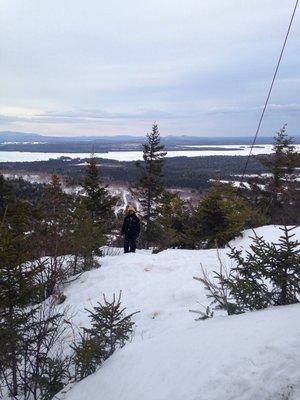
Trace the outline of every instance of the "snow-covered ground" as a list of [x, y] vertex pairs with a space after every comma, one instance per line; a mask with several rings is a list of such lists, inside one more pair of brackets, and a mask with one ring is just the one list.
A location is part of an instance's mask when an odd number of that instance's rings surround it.
[[[76, 326], [87, 326], [89, 322], [84, 308], [90, 308], [100, 300], [104, 292], [108, 298], [122, 289], [123, 305], [127, 307], [127, 312], [141, 311], [134, 318], [136, 325], [134, 339], [122, 349], [115, 352], [96, 373], [64, 390], [54, 398], [68, 400], [214, 400], [295, 400], [300, 398], [300, 305], [286, 306], [229, 317], [220, 312], [212, 319], [194, 322], [195, 314], [189, 313], [189, 309], [200, 309], [209, 304], [201, 284], [192, 277], [200, 274], [200, 263], [210, 271], [218, 268], [217, 250], [167, 250], [154, 255], [147, 251], [140, 251], [135, 254], [108, 256], [101, 259], [102, 267], [86, 273], [66, 288], [66, 304], [74, 314], [72, 321]], [[278, 227], [264, 226], [255, 231], [270, 241], [277, 241], [280, 234]], [[247, 250], [251, 242], [249, 238], [253, 233], [250, 229], [232, 243]], [[230, 268], [230, 262], [225, 248], [219, 253], [223, 261]], [[300, 240], [300, 227], [296, 235]]]
[[[238, 155], [243, 156], [247, 156], [250, 151], [250, 146], [232, 145], [228, 146], [224, 145], [217, 145], [215, 146], [186, 146], [184, 147], [198, 149], [211, 147], [211, 150], [188, 150], [168, 151], [167, 157], [179, 157], [183, 156], [187, 157], [210, 156], [220, 155], [234, 156]], [[4, 151], [0, 151], [0, 162], [20, 162], [45, 161], [51, 159], [56, 159], [62, 157], [68, 157], [72, 159], [80, 158], [82, 159], [91, 157], [91, 153], [57, 153], [35, 152]], [[142, 160], [142, 151], [111, 151], [106, 153], [94, 153], [95, 157], [120, 161], [131, 161]], [[252, 155], [267, 154], [271, 154], [273, 146], [272, 144], [267, 144], [252, 148]], [[300, 150], [300, 145], [295, 145], [296, 149]], [[222, 150], [222, 149], [229, 148], [233, 150]], [[214, 148], [220, 148], [219, 150], [215, 150]]]

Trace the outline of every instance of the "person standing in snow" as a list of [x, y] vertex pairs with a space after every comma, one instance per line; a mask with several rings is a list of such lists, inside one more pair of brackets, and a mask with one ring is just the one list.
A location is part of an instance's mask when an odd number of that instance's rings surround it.
[[136, 248], [136, 240], [138, 237], [140, 233], [140, 221], [136, 214], [135, 208], [133, 206], [129, 205], [127, 209], [127, 215], [125, 216], [121, 232], [122, 235], [124, 235], [124, 253], [135, 252]]

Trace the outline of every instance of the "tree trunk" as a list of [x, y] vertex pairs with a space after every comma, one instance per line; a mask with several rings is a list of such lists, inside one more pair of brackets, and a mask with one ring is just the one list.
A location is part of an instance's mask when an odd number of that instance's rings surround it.
[[10, 337], [11, 360], [12, 379], [12, 383], [11, 392], [13, 396], [17, 396], [18, 394], [18, 389], [17, 368], [17, 361], [16, 346], [14, 334], [15, 330], [13, 325], [13, 319], [14, 309], [12, 305], [9, 308], [9, 320], [10, 330], [12, 334]]

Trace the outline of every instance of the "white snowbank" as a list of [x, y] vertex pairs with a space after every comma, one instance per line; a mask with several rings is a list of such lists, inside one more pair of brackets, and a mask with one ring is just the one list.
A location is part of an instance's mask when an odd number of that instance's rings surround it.
[[[254, 229], [256, 230], [249, 229], [244, 231], [241, 237], [239, 237], [231, 241], [230, 244], [231, 247], [238, 247], [241, 249], [249, 250], [252, 242], [252, 238], [256, 235], [260, 237], [261, 236], [269, 242], [278, 243], [278, 240], [283, 233], [281, 229], [282, 227], [278, 225], [267, 225]], [[294, 238], [300, 240], [300, 228], [298, 225], [290, 234], [295, 234]], [[287, 227], [292, 229], [292, 226]]]
[[[290, 400], [300, 399], [300, 305], [280, 307], [231, 317], [219, 315], [210, 320], [194, 322], [195, 315], [188, 312], [189, 309], [201, 309], [200, 303], [205, 306], [209, 304], [202, 286], [191, 278], [200, 273], [200, 262], [211, 271], [218, 267], [216, 250], [168, 250], [155, 255], [146, 251], [130, 254], [103, 258], [101, 268], [84, 274], [66, 289], [67, 303], [76, 313], [72, 321], [79, 326], [88, 326], [88, 319], [84, 308], [89, 308], [101, 299], [102, 292], [109, 296], [123, 290], [123, 303], [128, 312], [142, 311], [135, 316], [136, 330], [133, 341], [117, 352], [94, 374], [59, 394], [58, 398], [68, 400], [91, 400], [95, 399], [118, 400], [280, 400], [291, 390]], [[279, 227], [265, 226], [256, 230], [258, 235], [264, 235], [267, 240], [277, 241], [280, 234]], [[252, 230], [245, 231], [243, 238], [238, 238], [231, 243], [245, 249], [249, 247]], [[220, 253], [222, 259], [230, 265], [224, 248]], [[300, 227], [296, 233], [300, 239]]]

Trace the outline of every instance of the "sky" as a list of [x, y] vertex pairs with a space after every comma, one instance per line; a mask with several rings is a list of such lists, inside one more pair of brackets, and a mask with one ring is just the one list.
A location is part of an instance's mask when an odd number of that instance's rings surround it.
[[[294, 5], [296, 0], [76, 0], [0, 0], [0, 131], [19, 131], [61, 136], [92, 135], [144, 135], [156, 120], [162, 135], [226, 136], [250, 136], [254, 134], [276, 64]], [[300, 11], [299, 7], [262, 127], [261, 135], [271, 135], [287, 123], [289, 135], [300, 135]]]

